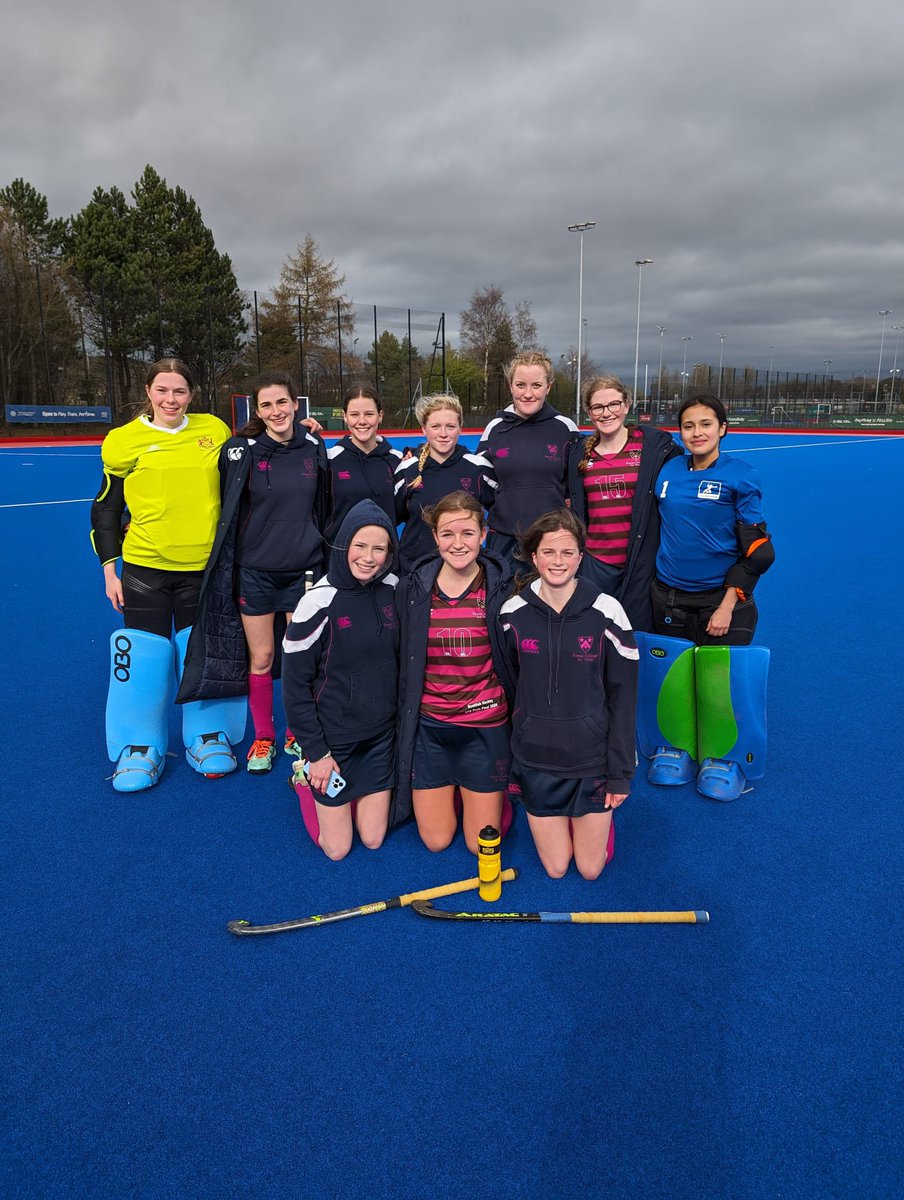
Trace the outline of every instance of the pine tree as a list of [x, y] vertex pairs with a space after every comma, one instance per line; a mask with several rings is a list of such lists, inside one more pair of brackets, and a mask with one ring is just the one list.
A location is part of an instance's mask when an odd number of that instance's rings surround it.
[[318, 384], [336, 390], [338, 382], [338, 342], [340, 334], [346, 343], [355, 331], [352, 305], [343, 293], [345, 276], [340, 274], [333, 259], [324, 259], [315, 240], [308, 232], [293, 254], [283, 263], [278, 283], [260, 305], [260, 358], [263, 369], [285, 369], [297, 375], [300, 358], [305, 359], [304, 379], [298, 379], [303, 391], [311, 394], [320, 390]]
[[68, 396], [67, 374], [78, 362], [77, 331], [69, 279], [57, 249], [61, 223], [49, 220], [47, 198], [19, 178], [0, 192], [0, 389], [5, 403], [62, 403]]
[[142, 361], [171, 354], [186, 360], [207, 397], [213, 400], [217, 378], [238, 356], [245, 331], [244, 302], [228, 256], [220, 253], [195, 201], [180, 187], [173, 189], [148, 165], [133, 190], [133, 206], [119, 189], [97, 189], [87, 207], [70, 219], [65, 244], [75, 272], [82, 286], [87, 310], [87, 326], [96, 345], [108, 351], [121, 400], [141, 396]]

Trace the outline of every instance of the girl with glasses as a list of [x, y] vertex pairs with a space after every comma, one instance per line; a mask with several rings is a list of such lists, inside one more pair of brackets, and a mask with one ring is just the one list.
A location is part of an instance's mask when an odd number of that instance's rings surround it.
[[568, 448], [568, 497], [572, 511], [587, 525], [587, 538], [581, 573], [599, 589], [619, 599], [634, 629], [652, 629], [650, 592], [659, 540], [659, 517], [654, 495], [656, 477], [666, 461], [681, 454], [680, 448], [668, 433], [650, 425], [629, 426], [626, 422], [631, 409], [631, 393], [616, 376], [596, 376], [582, 386], [582, 400], [594, 431]]

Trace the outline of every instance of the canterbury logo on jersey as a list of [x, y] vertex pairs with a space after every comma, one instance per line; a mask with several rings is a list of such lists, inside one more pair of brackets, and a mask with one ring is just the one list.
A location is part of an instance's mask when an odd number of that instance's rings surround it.
[[238, 461], [242, 456], [244, 452], [244, 447], [235, 447], [227, 450], [227, 458], [231, 461]]

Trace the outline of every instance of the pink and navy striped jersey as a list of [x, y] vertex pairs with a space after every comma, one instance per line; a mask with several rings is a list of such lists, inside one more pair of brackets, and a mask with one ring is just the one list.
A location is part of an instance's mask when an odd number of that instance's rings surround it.
[[482, 568], [470, 588], [459, 598], [452, 600], [435, 587], [432, 595], [425, 675], [421, 703], [421, 713], [433, 719], [458, 725], [493, 726], [501, 724], [507, 719], [508, 711], [505, 694], [493, 667], [491, 648], [486, 619], [486, 578]]
[[622, 450], [613, 454], [600, 454], [598, 446], [592, 454], [583, 479], [587, 502], [588, 521], [586, 551], [602, 561], [617, 567], [623, 567], [626, 561], [633, 502], [640, 464], [643, 439], [639, 429], [634, 429]]

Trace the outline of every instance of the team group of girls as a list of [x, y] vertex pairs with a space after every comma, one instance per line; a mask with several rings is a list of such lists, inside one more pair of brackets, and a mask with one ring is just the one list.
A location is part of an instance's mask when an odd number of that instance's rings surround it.
[[[756, 617], [749, 589], [737, 606], [739, 588], [713, 586], [714, 559], [732, 544], [738, 562], [736, 521], [762, 519], [756, 473], [741, 463], [720, 499], [721, 517], [703, 532], [657, 483], [677, 461], [686, 472], [715, 464], [728, 421], [718, 399], [703, 396], [683, 406], [678, 417], [687, 457], [668, 434], [651, 426], [626, 426], [631, 396], [614, 376], [589, 379], [581, 394], [593, 431], [587, 436], [547, 402], [554, 372], [545, 354], [518, 354], [507, 370], [512, 404], [490, 421], [474, 454], [459, 445], [463, 410], [453, 395], [430, 396], [416, 406], [425, 444], [407, 460], [380, 435], [382, 408], [373, 388], [356, 386], [343, 399], [347, 433], [326, 451], [316, 421], [299, 422], [292, 378], [276, 371], [254, 381], [250, 422], [233, 437], [216, 417], [185, 412], [195, 388], [185, 364], [165, 359], [149, 370], [146, 412], [104, 439], [104, 484], [92, 508], [93, 536], [111, 602], [131, 629], [184, 643], [177, 663], [178, 701], [196, 713], [185, 736], [188, 761], [205, 776], [223, 775], [236, 766], [228, 735], [216, 720], [246, 702], [255, 729], [246, 767], [256, 775], [270, 770], [278, 748], [273, 709], [273, 671], [281, 668], [286, 749], [305, 765], [295, 776], [308, 829], [330, 859], [349, 853], [355, 828], [365, 846], [378, 847], [389, 829], [413, 815], [425, 845], [442, 851], [454, 838], [460, 809], [466, 844], [474, 851], [483, 825], [508, 826], [511, 799], [523, 806], [540, 858], [550, 876], [564, 875], [573, 857], [582, 875], [595, 879], [613, 853], [612, 811], [626, 799], [635, 767], [634, 734], [638, 653], [631, 629], [653, 630], [684, 604], [694, 611], [698, 640], [750, 639]], [[141, 790], [157, 781], [166, 747], [112, 728], [108, 706], [108, 743], [117, 791]]]

